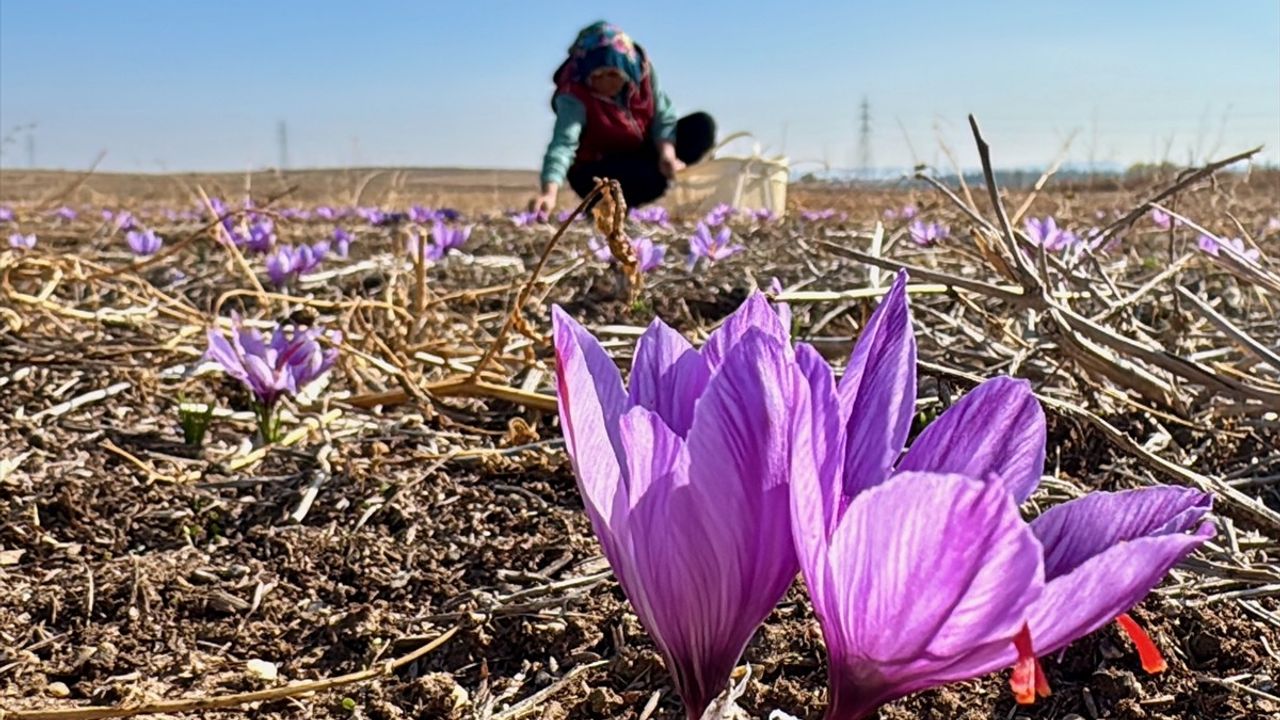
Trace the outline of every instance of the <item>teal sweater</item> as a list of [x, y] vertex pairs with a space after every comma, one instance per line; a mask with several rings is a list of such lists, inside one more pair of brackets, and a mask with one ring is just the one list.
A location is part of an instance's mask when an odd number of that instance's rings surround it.
[[[556, 118], [551, 141], [543, 160], [541, 178], [542, 184], [553, 183], [563, 186], [568, 170], [572, 164], [577, 151], [580, 136], [586, 115], [585, 107], [578, 99], [566, 94], [557, 95], [553, 102]], [[650, 70], [650, 79], [655, 101], [655, 115], [651, 132], [655, 142], [667, 141], [674, 142], [677, 117], [671, 99], [659, 89], [655, 74]]]

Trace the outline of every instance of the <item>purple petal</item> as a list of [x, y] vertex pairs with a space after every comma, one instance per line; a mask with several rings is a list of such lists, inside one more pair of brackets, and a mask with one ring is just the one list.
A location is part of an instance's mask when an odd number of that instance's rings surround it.
[[977, 478], [999, 475], [1018, 503], [1025, 501], [1037, 486], [1044, 466], [1046, 433], [1044, 413], [1026, 381], [1005, 377], [998, 377], [984, 382], [943, 413], [920, 434], [898, 466], [899, 471], [921, 471], [955, 473]]
[[713, 371], [720, 366], [724, 359], [734, 346], [751, 330], [759, 330], [785, 344], [789, 344], [789, 333], [762, 293], [755, 290], [737, 310], [726, 318], [719, 328], [712, 333], [702, 348], [702, 354]]
[[710, 378], [710, 371], [705, 360], [686, 339], [659, 319], [655, 319], [638, 342], [629, 379], [629, 403], [653, 410], [679, 436], [686, 437], [693, 420], [694, 405], [703, 392]]
[[816, 568], [819, 556], [836, 526], [841, 510], [844, 427], [843, 416], [835, 391], [835, 381], [830, 367], [813, 347], [802, 343], [795, 347], [797, 364], [808, 385], [810, 401], [810, 416], [799, 418], [800, 428], [795, 437], [808, 441], [793, 447], [791, 486], [793, 536], [797, 553], [803, 566]]
[[[964, 661], [978, 648], [1009, 644], [1025, 622], [1026, 608], [1042, 591], [1043, 573], [1038, 545], [1009, 494], [999, 484], [978, 482], [961, 476], [926, 473], [902, 474], [854, 498], [840, 521], [821, 567], [804, 569], [831, 659], [831, 717], [862, 717], [878, 705], [911, 692], [970, 675]], [[813, 592], [812, 577], [825, 573], [828, 579], [822, 592]]]
[[556, 354], [556, 371], [560, 419], [568, 453], [571, 458], [588, 513], [597, 527], [608, 522], [617, 494], [626, 499], [626, 480], [620, 460], [623, 456], [618, 421], [627, 408], [627, 398], [618, 369], [595, 338], [556, 305], [553, 309], [553, 330]]
[[1211, 507], [1211, 496], [1199, 491], [1175, 487], [1156, 487], [1115, 493], [1095, 492], [1078, 499], [1051, 508], [1031, 523], [1032, 528], [1044, 547], [1046, 575], [1050, 580], [1070, 572], [1091, 558], [1117, 543], [1155, 534], [1181, 533], [1193, 526]]
[[[1052, 508], [1030, 525], [1044, 546], [1047, 583], [1045, 592], [1033, 606], [1030, 625], [1036, 652], [1043, 655], [1054, 652], [1102, 626], [1139, 603], [1175, 565], [1214, 534], [1212, 523], [1200, 521], [1210, 508], [1211, 497], [1206, 494], [1184, 488], [1158, 487], [1115, 493], [1098, 492]], [[1003, 659], [1011, 662], [1012, 654]]]
[[906, 295], [906, 271], [899, 273], [893, 285], [871, 317], [858, 340], [838, 389], [841, 402], [848, 417], [844, 472], [845, 494], [850, 496], [884, 481], [901, 454], [911, 425], [916, 394], [916, 347]]

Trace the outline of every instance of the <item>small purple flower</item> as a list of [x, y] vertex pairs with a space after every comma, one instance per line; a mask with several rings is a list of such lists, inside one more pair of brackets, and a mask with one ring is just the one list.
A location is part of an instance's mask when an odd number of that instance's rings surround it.
[[265, 266], [269, 280], [277, 288], [283, 287], [291, 281], [295, 274], [293, 268], [293, 250], [288, 246], [281, 246], [266, 257]]
[[70, 222], [76, 219], [77, 213], [75, 210], [67, 206], [63, 206], [55, 211], [55, 217], [62, 222]]
[[[323, 334], [319, 329], [294, 329], [289, 333], [277, 326], [269, 341], [256, 330], [244, 327], [238, 316], [233, 316], [233, 329], [229, 339], [215, 328], [208, 330], [208, 348], [204, 358], [217, 362], [228, 375], [240, 381], [253, 395], [259, 416], [259, 425], [265, 440], [274, 441], [277, 434], [274, 419], [275, 408], [281, 398], [295, 395], [307, 385], [328, 371], [334, 364], [337, 354], [336, 348], [325, 349], [317, 339]], [[333, 343], [341, 342], [341, 333], [336, 331], [328, 334]]]
[[655, 225], [663, 227], [670, 227], [670, 218], [668, 210], [661, 206], [651, 205], [643, 207], [630, 209], [628, 214], [630, 219], [636, 223], [648, 225]]
[[255, 253], [268, 253], [276, 243], [277, 238], [274, 229], [274, 223], [269, 217], [265, 217], [252, 223], [248, 227], [248, 234], [243, 243], [246, 248]]
[[925, 223], [917, 219], [909, 225], [909, 232], [913, 241], [922, 246], [933, 246], [945, 238], [949, 237], [949, 227], [938, 223], [932, 222]]
[[320, 206], [315, 209], [314, 213], [316, 217], [326, 221], [332, 221], [336, 219], [337, 214], [333, 208], [328, 206]]
[[9, 244], [11, 248], [18, 250], [28, 250], [33, 249], [37, 241], [37, 236], [33, 233], [24, 235], [20, 233], [15, 233], [9, 236]]
[[1158, 208], [1154, 208], [1150, 211], [1149, 215], [1154, 225], [1163, 230], [1168, 230], [1182, 225], [1182, 221], [1174, 218], [1168, 213]]
[[[1271, 216], [1263, 232], [1264, 233], [1280, 233], [1280, 216]], [[0, 208], [0, 215], [2, 215], [3, 208]], [[10, 212], [10, 219], [12, 219], [12, 215]], [[4, 218], [0, 216], [0, 220]]]
[[415, 231], [410, 231], [405, 243], [406, 251], [412, 261], [416, 262], [420, 259], [429, 264], [438, 262], [444, 257], [444, 251], [441, 246], [429, 240], [424, 240], [422, 236]]
[[772, 222], [777, 219], [777, 215], [769, 208], [759, 208], [748, 212], [751, 219], [755, 222], [762, 224], [766, 224]]
[[693, 235], [689, 241], [690, 249], [688, 263], [688, 267], [691, 271], [700, 258], [704, 258], [713, 263], [731, 256], [745, 249], [741, 244], [730, 244], [731, 232], [728, 227], [721, 227], [713, 238], [709, 227], [704, 223], [699, 223]]
[[918, 213], [918, 209], [915, 205], [909, 204], [900, 209], [899, 217], [905, 220], [910, 220], [916, 217]]
[[129, 210], [121, 210], [115, 215], [113, 224], [116, 231], [130, 231], [136, 228], [136, 221], [134, 216]]
[[707, 213], [702, 223], [711, 227], [722, 225], [735, 215], [737, 211], [734, 207], [725, 203], [720, 203]]
[[152, 255], [159, 251], [164, 241], [151, 229], [141, 231], [131, 230], [126, 233], [126, 242], [136, 256], [143, 257]]
[[588, 247], [596, 259], [602, 262], [612, 264], [616, 261], [607, 243], [598, 237], [593, 235], [588, 240]]
[[1219, 257], [1223, 247], [1227, 247], [1227, 253], [1254, 265], [1259, 263], [1261, 255], [1259, 250], [1254, 248], [1247, 248], [1242, 239], [1238, 238], [1231, 238], [1221, 239], [1202, 234], [1198, 239], [1198, 245], [1201, 250], [1215, 257]]
[[446, 225], [443, 220], [437, 219], [434, 223], [432, 230], [432, 241], [439, 248], [438, 253], [440, 258], [453, 250], [461, 248], [469, 238], [472, 230], [471, 226], [462, 227]]
[[637, 264], [640, 272], [649, 272], [661, 266], [665, 256], [666, 248], [653, 242], [652, 238], [645, 236], [640, 236], [633, 239], [631, 243], [637, 258]]
[[1059, 228], [1055, 219], [1051, 216], [1047, 216], [1043, 219], [1028, 217], [1025, 223], [1026, 233], [1033, 244], [1042, 246], [1048, 251], [1057, 251], [1076, 245], [1079, 240], [1075, 234]]
[[529, 227], [538, 224], [546, 223], [549, 218], [549, 214], [545, 212], [537, 212], [521, 211], [509, 215], [510, 218], [517, 227]]
[[7, 207], [0, 207], [0, 222], [13, 222], [15, 216], [13, 210]]
[[440, 219], [436, 211], [424, 207], [419, 205], [414, 205], [409, 208], [408, 213], [408, 217], [411, 222], [424, 225]]
[[383, 224], [386, 220], [387, 216], [382, 210], [372, 207], [362, 207], [357, 209], [357, 214], [371, 225], [376, 226]]
[[801, 218], [807, 222], [815, 222], [837, 218], [842, 220], [846, 217], [844, 213], [838, 213], [833, 207], [819, 210], [805, 210], [800, 213]]
[[341, 227], [335, 227], [333, 234], [333, 238], [335, 250], [335, 254], [339, 257], [344, 259], [348, 257], [350, 245], [354, 238], [351, 234]]

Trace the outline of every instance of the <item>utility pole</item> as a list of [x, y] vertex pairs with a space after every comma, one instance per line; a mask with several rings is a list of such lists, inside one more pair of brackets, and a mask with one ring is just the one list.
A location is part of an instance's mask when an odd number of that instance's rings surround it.
[[286, 170], [289, 165], [287, 137], [287, 127], [285, 121], [282, 120], [278, 122], [277, 133], [277, 140], [279, 155], [279, 170]]
[[869, 101], [865, 95], [860, 103], [860, 117], [858, 147], [858, 166], [859, 175], [866, 179], [870, 179], [872, 171], [871, 138], [871, 131]]

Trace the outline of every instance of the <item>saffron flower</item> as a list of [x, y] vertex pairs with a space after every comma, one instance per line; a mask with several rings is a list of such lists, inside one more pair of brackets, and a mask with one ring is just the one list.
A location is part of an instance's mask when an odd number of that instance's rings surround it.
[[1033, 244], [1044, 247], [1048, 251], [1059, 251], [1075, 245], [1079, 240], [1074, 233], [1059, 228], [1055, 219], [1051, 215], [1041, 219], [1032, 217], [1027, 219], [1025, 223], [1026, 233]]
[[0, 207], [0, 222], [13, 222], [15, 216], [13, 210], [7, 207]]
[[[307, 385], [328, 371], [334, 364], [337, 354], [336, 348], [325, 349], [319, 341], [322, 330], [293, 328], [289, 333], [277, 326], [269, 339], [254, 329], [245, 327], [238, 316], [233, 315], [231, 336], [225, 336], [214, 327], [208, 331], [208, 347], [204, 359], [216, 362], [225, 373], [239, 381], [251, 392], [261, 434], [265, 442], [278, 440], [279, 426], [276, 410], [281, 398], [295, 395]], [[341, 332], [335, 331], [328, 335], [333, 344], [341, 342]]]
[[1227, 238], [1223, 239], [1203, 234], [1198, 237], [1198, 246], [1201, 250], [1214, 257], [1220, 257], [1223, 246], [1227, 248], [1227, 254], [1254, 265], [1258, 264], [1261, 254], [1257, 248], [1247, 248], [1241, 238]]
[[688, 263], [688, 267], [691, 271], [700, 259], [705, 258], [711, 263], [727, 258], [745, 249], [741, 244], [730, 244], [731, 232], [728, 227], [721, 227], [713, 238], [707, 223], [699, 223], [689, 242], [690, 247]]
[[528, 227], [548, 222], [549, 216], [548, 212], [534, 212], [522, 211], [510, 214], [510, 218], [517, 227]]
[[800, 213], [801, 218], [807, 222], [815, 222], [824, 220], [837, 219], [837, 218], [842, 220], [846, 217], [844, 213], [838, 213], [833, 207], [819, 210], [805, 210]]
[[67, 206], [62, 206], [55, 211], [55, 217], [62, 222], [70, 222], [76, 219], [78, 214], [75, 210]]
[[460, 227], [447, 225], [442, 219], [436, 219], [432, 229], [432, 241], [438, 249], [439, 258], [451, 251], [461, 248], [468, 240], [472, 230], [471, 226]]
[[1022, 704], [1050, 691], [1037, 660], [1114, 620], [1137, 642], [1144, 668], [1155, 671], [1162, 666], [1158, 651], [1127, 613], [1182, 559], [1214, 533], [1202, 519], [1211, 506], [1208, 494], [1180, 488], [1151, 488], [1119, 493], [1093, 493], [1054, 508], [1027, 524], [1017, 510], [1038, 485], [1045, 456], [1045, 416], [1026, 382], [996, 377], [978, 386], [929, 425], [903, 455], [915, 405], [915, 342], [906, 300], [906, 273], [901, 273], [860, 336], [840, 383], [814, 349], [800, 344], [795, 352], [810, 389], [810, 456], [793, 460], [792, 494], [795, 547], [829, 653], [829, 720], [866, 718], [881, 704], [923, 689], [975, 677], [1012, 666], [1011, 688]]
[[329, 250], [329, 241], [320, 241], [313, 245], [300, 245], [295, 247], [281, 246], [267, 256], [265, 264], [269, 280], [277, 287], [284, 287], [299, 276], [311, 272], [321, 264]]
[[37, 236], [33, 233], [24, 235], [20, 233], [14, 233], [9, 236], [9, 244], [11, 248], [18, 250], [28, 250], [33, 249], [37, 241]]
[[737, 211], [734, 207], [725, 203], [720, 203], [707, 213], [702, 224], [713, 227], [722, 225], [735, 215]]
[[908, 230], [913, 241], [922, 246], [932, 246], [949, 236], [949, 227], [935, 222], [925, 223], [917, 219], [910, 224]]
[[808, 409], [805, 384], [781, 321], [757, 292], [715, 331], [700, 351], [659, 319], [653, 322], [638, 342], [627, 388], [616, 366], [595, 338], [557, 306], [553, 315], [560, 420], [586, 511], [613, 572], [640, 621], [662, 655], [690, 720], [697, 720], [723, 688], [751, 636], [788, 589], [798, 569], [790, 537], [788, 477], [792, 441]]
[[748, 213], [752, 220], [758, 223], [765, 224], [773, 221], [777, 219], [777, 215], [769, 208], [759, 208], [754, 210], [748, 211]]
[[314, 215], [319, 218], [330, 222], [336, 219], [337, 215], [336, 211], [332, 207], [326, 206], [319, 206], [314, 211]]
[[663, 227], [670, 227], [670, 218], [668, 210], [661, 206], [652, 205], [650, 206], [630, 209], [628, 213], [631, 220], [638, 223], [648, 225], [655, 225]]
[[335, 253], [339, 258], [348, 258], [350, 245], [354, 238], [349, 232], [340, 227], [335, 227], [332, 235], [334, 245]]
[[[637, 259], [637, 267], [642, 272], [649, 272], [661, 266], [666, 254], [666, 248], [653, 242], [652, 238], [648, 236], [641, 236], [630, 239], [630, 243]], [[617, 261], [607, 243], [598, 237], [593, 236], [588, 239], [588, 247], [597, 260], [610, 264], [616, 263]]]
[[126, 233], [126, 242], [136, 256], [143, 257], [154, 255], [161, 247], [164, 241], [152, 230], [148, 229], [143, 231], [131, 230]]
[[1182, 221], [1175, 219], [1168, 213], [1157, 208], [1153, 208], [1149, 214], [1151, 220], [1157, 227], [1163, 230], [1167, 230], [1182, 225]]

